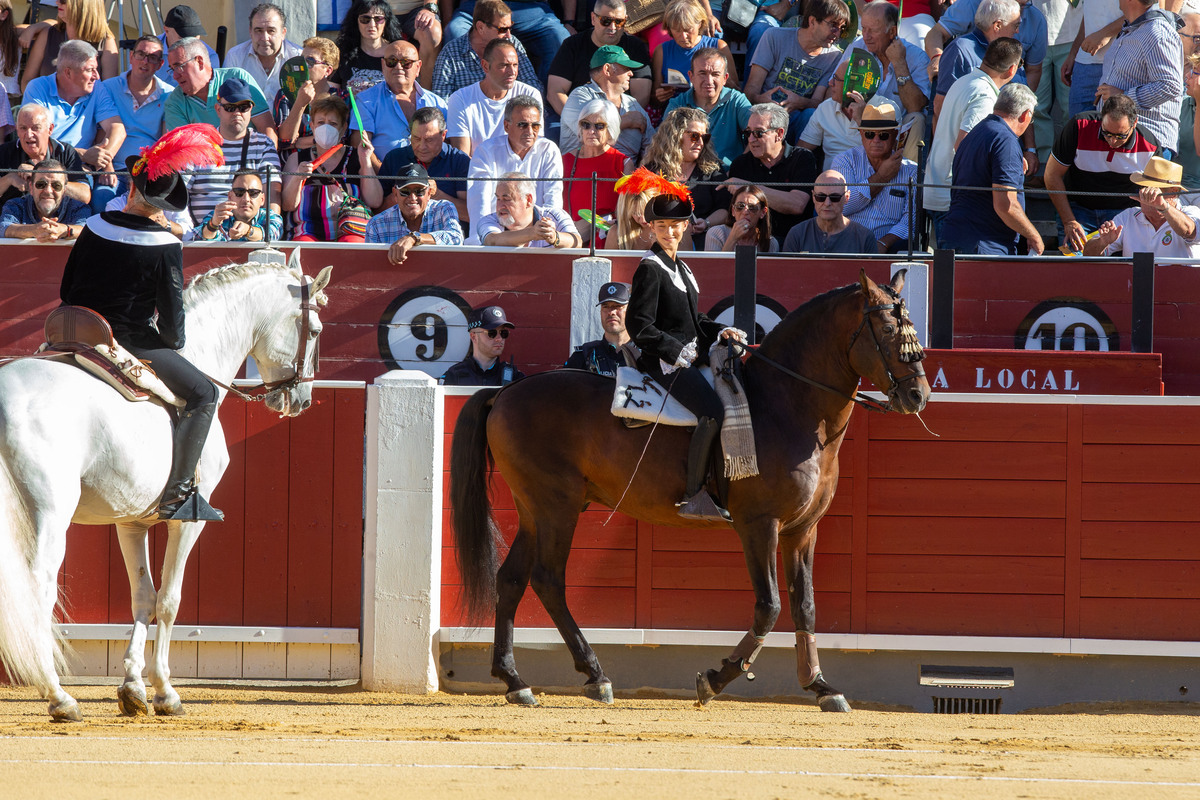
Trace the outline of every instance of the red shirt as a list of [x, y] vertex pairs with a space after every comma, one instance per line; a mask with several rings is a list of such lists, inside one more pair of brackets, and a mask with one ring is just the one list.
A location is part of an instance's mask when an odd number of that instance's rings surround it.
[[[581, 219], [579, 211], [592, 208], [592, 188], [591, 179], [594, 172], [598, 180], [596, 186], [596, 216], [612, 215], [615, 211], [617, 203], [615, 180], [623, 176], [624, 154], [614, 148], [610, 148], [597, 157], [576, 159], [576, 153], [563, 153], [564, 177], [566, 184], [564, 200], [564, 209], [573, 220]], [[597, 247], [602, 245], [597, 237]]]

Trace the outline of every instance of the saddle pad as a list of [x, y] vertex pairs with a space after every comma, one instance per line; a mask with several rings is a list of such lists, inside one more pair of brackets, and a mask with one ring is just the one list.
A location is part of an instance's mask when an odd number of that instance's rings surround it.
[[[618, 367], [615, 390], [611, 409], [614, 416], [623, 418], [674, 426], [696, 426], [697, 418], [677, 400], [671, 397], [662, 386], [647, 374], [631, 367]], [[703, 373], [711, 385], [713, 379], [710, 369], [702, 368]]]
[[153, 396], [170, 405], [182, 408], [186, 403], [173, 393], [157, 376], [151, 368], [131, 354], [115, 342], [112, 346], [98, 345], [92, 350], [80, 350], [75, 352], [76, 362], [83, 368], [117, 389], [123, 396], [132, 401], [146, 400]]

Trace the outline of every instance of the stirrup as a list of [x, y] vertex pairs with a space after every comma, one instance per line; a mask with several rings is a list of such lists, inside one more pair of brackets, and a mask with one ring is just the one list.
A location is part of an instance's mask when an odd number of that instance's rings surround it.
[[159, 520], [201, 521], [224, 521], [224, 513], [211, 507], [198, 490], [193, 488], [186, 496], [176, 498], [161, 503], [157, 510], [157, 516]]
[[706, 490], [702, 489], [695, 494], [676, 504], [680, 518], [714, 521], [732, 522], [732, 517], [726, 509], [720, 507]]

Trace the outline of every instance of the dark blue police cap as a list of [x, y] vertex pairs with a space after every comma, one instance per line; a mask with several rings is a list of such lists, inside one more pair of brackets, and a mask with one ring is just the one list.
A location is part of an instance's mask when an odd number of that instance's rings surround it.
[[487, 330], [492, 330], [503, 327], [515, 328], [515, 325], [507, 320], [504, 310], [500, 306], [494, 305], [485, 307], [473, 312], [467, 326], [469, 330], [480, 328]]
[[631, 297], [631, 285], [619, 282], [607, 282], [601, 286], [598, 296], [598, 305], [608, 302], [614, 302], [624, 305], [629, 304]]

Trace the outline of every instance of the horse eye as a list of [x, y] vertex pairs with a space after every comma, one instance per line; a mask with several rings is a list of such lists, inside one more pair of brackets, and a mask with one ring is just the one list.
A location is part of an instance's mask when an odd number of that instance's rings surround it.
[[885, 325], [884, 330], [886, 334], [890, 335], [894, 335], [897, 330], [897, 325], [889, 323]]

